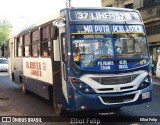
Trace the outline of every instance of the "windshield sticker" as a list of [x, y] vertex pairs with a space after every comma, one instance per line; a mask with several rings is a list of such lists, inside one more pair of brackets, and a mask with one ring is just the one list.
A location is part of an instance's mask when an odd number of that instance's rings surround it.
[[100, 66], [100, 70], [111, 70], [111, 66], [115, 64], [114, 63], [113, 61], [99, 61], [98, 60], [97, 65]]
[[84, 35], [83, 38], [104, 38], [104, 36], [102, 35]]
[[119, 69], [127, 69], [128, 67], [127, 60], [120, 60], [119, 63]]
[[140, 63], [142, 65], [146, 63], [147, 62], [144, 58], [144, 60], [141, 60]]

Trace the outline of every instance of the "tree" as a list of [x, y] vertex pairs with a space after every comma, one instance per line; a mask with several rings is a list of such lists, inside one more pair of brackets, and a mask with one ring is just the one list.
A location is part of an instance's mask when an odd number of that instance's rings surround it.
[[12, 26], [10, 22], [7, 20], [0, 20], [0, 45], [4, 44], [8, 39], [9, 38], [9, 34], [11, 30]]

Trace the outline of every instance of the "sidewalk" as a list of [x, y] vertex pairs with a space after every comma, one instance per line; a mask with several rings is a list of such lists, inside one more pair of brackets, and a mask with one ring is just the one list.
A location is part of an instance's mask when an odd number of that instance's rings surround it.
[[157, 76], [152, 76], [153, 82], [155, 82], [155, 83], [160, 85], [160, 78], [156, 77]]

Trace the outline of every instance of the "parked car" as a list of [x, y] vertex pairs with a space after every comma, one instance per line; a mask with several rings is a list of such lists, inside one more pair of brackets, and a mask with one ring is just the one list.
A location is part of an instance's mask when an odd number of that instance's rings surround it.
[[0, 71], [8, 71], [8, 59], [4, 58], [0, 58]]

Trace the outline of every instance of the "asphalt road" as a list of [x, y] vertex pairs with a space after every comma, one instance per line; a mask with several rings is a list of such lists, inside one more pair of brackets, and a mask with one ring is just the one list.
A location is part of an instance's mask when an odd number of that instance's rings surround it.
[[[36, 117], [41, 116], [55, 116], [52, 106], [50, 105], [48, 101], [34, 94], [28, 95], [23, 95], [21, 92], [21, 86], [17, 85], [10, 81], [8, 74], [4, 72], [0, 72], [0, 116], [19, 116], [23, 118], [32, 116]], [[102, 112], [94, 115], [93, 119], [88, 120], [87, 118], [89, 124], [95, 125], [99, 124], [98, 118], [100, 117], [115, 116], [119, 116], [125, 118], [127, 118], [123, 116], [130, 116], [134, 118], [138, 118], [136, 116], [142, 120], [144, 120], [144, 122], [128, 122], [122, 123], [114, 122], [116, 123], [109, 122], [108, 125], [156, 125], [160, 125], [160, 122], [153, 122], [157, 117], [158, 116], [159, 121], [160, 119], [160, 79], [154, 79], [153, 84], [153, 101], [148, 103], [149, 104], [144, 104], [128, 107], [124, 107], [120, 109], [122, 110], [116, 111], [112, 111]], [[23, 122], [24, 125], [29, 125], [27, 124], [36, 125], [51, 125], [49, 124], [55, 125], [59, 124], [62, 125], [62, 124], [66, 125], [70, 124], [75, 125], [81, 124], [86, 124], [86, 118], [84, 123], [82, 119], [76, 119], [78, 120], [72, 119], [75, 117], [70, 117], [67, 116], [63, 117], [52, 117], [52, 119], [59, 119], [58, 122], [46, 122], [40, 123], [42, 122], [34, 123], [27, 123]], [[18, 122], [12, 123], [5, 122], [5, 123], [0, 122], [0, 125], [14, 125], [20, 125], [23, 124]], [[152, 122], [146, 122], [144, 118], [144, 116], [148, 118], [153, 118], [149, 120], [153, 120]], [[105, 123], [101, 123], [101, 121], [100, 120], [100, 125], [107, 124]], [[60, 122], [65, 120], [70, 122], [62, 122], [64, 123]], [[146, 106], [147, 105], [150, 107], [146, 108]]]

